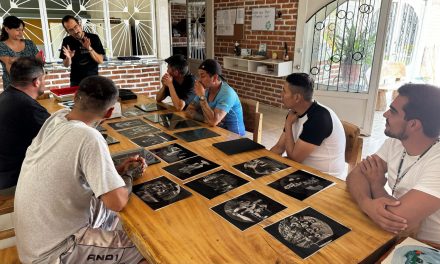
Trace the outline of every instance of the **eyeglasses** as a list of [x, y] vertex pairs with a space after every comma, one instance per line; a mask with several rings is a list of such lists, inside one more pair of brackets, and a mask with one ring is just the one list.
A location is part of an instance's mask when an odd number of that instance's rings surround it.
[[74, 34], [80, 27], [79, 23], [78, 25], [77, 23], [73, 28], [69, 29], [67, 29], [67, 32], [71, 34]]

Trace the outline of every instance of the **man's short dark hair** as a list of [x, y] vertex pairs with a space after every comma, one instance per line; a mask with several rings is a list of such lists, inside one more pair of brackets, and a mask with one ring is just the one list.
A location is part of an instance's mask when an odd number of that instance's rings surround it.
[[10, 71], [11, 85], [17, 85], [30, 83], [34, 80], [40, 76], [44, 74], [44, 65], [41, 60], [34, 57], [20, 57], [16, 60], [15, 60], [11, 66]]
[[440, 119], [438, 116], [440, 112], [440, 88], [432, 85], [422, 84], [408, 84], [402, 85], [398, 90], [399, 95], [406, 97], [408, 101], [403, 108], [405, 115], [405, 120], [418, 119], [422, 124], [424, 134], [432, 139], [440, 136]]
[[79, 107], [79, 110], [86, 112], [91, 112], [97, 114], [101, 114], [112, 106], [116, 101], [118, 97], [118, 90], [116, 86], [112, 80], [108, 78], [100, 76], [89, 76], [81, 81], [77, 92], [75, 98], [75, 107]]
[[79, 20], [75, 17], [71, 15], [67, 15], [63, 17], [61, 21], [62, 24], [64, 28], [65, 28], [64, 24], [70, 20], [72, 20], [76, 21], [77, 24], [79, 24]]
[[164, 60], [169, 64], [167, 65], [171, 67], [174, 69], [179, 71], [182, 75], [186, 75], [188, 72], [188, 63], [184, 56], [180, 54], [176, 54]]
[[304, 73], [293, 73], [289, 75], [288, 75], [286, 79], [286, 80], [293, 92], [298, 92], [302, 94], [303, 98], [307, 101], [311, 101], [313, 97], [313, 93], [314, 81], [308, 74]]

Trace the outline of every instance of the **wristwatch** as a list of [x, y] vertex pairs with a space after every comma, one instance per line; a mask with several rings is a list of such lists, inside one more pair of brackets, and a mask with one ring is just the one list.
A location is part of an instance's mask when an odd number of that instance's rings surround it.
[[205, 101], [206, 99], [207, 98], [203, 95], [199, 97], [200, 102], [201, 101]]

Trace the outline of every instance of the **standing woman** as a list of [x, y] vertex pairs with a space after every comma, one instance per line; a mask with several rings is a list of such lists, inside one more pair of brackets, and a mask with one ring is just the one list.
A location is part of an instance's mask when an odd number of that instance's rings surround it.
[[0, 39], [0, 62], [3, 68], [3, 74], [2, 76], [4, 89], [7, 89], [10, 84], [10, 78], [9, 74], [12, 63], [19, 57], [38, 57], [41, 59], [41, 53], [37, 56], [38, 50], [35, 44], [30, 40], [23, 38], [23, 33], [25, 25], [22, 20], [14, 16], [9, 16], [4, 19]]

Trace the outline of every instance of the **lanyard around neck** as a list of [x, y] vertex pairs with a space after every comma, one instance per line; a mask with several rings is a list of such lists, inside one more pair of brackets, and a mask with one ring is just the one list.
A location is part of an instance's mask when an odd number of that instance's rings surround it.
[[402, 175], [400, 175], [404, 159], [405, 158], [407, 153], [405, 149], [403, 151], [398, 168], [397, 174], [396, 181], [393, 186], [392, 191], [392, 195], [394, 195], [395, 190], [397, 186], [403, 178], [416, 163], [440, 140], [438, 140], [433, 144], [420, 155], [415, 162], [414, 162], [409, 166], [402, 172]]

